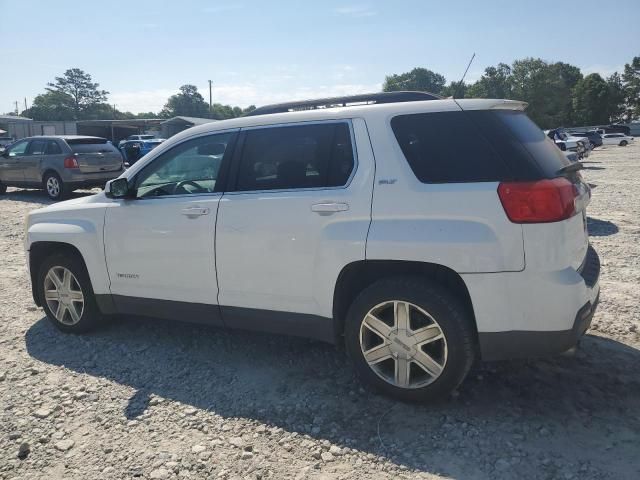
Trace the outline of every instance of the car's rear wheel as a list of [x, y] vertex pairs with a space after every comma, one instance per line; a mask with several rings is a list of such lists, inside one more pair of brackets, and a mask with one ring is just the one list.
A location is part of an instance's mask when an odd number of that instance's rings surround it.
[[53, 255], [44, 260], [39, 270], [37, 290], [43, 307], [48, 318], [56, 327], [65, 332], [78, 333], [89, 331], [99, 325], [102, 320], [102, 316], [97, 306], [89, 277], [84, 264], [76, 255], [62, 253]]
[[622, 146], [623, 147], [628, 145], [628, 142], [626, 140], [622, 140], [619, 144], [619, 146]]
[[391, 396], [408, 401], [427, 401], [439, 399], [448, 395], [463, 381], [475, 358], [474, 330], [467, 311], [455, 297], [439, 286], [413, 277], [398, 277], [379, 281], [367, 288], [358, 296], [349, 309], [345, 330], [345, 342], [358, 374], [366, 383]]
[[56, 201], [64, 198], [66, 194], [65, 187], [63, 182], [57, 173], [53, 172], [47, 172], [43, 179], [43, 187], [49, 198]]

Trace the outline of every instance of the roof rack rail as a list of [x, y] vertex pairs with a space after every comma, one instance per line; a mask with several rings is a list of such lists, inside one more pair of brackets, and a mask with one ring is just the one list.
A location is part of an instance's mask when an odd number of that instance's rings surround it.
[[395, 103], [418, 101], [437, 100], [443, 98], [431, 93], [415, 91], [397, 91], [393, 92], [383, 92], [337, 97], [274, 104], [260, 107], [246, 114], [245, 116], [251, 116], [311, 110], [359, 105]]

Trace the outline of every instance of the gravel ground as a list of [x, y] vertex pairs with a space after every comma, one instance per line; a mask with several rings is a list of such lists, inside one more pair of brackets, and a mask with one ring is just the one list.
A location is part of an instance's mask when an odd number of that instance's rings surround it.
[[365, 391], [355, 380], [343, 353], [328, 345], [305, 340], [223, 330], [155, 320], [120, 319], [96, 333], [84, 336], [63, 335], [52, 327], [32, 302], [21, 242], [25, 212], [46, 203], [43, 193], [11, 190], [0, 202], [0, 479], [122, 479], [126, 478], [319, 479], [450, 478], [463, 479], [506, 478], [533, 479], [640, 479], [640, 141], [631, 146], [602, 148], [591, 155], [585, 176], [595, 189], [589, 212], [589, 231], [603, 261], [601, 303], [592, 328], [575, 357], [476, 365], [461, 389], [446, 403], [424, 406], [401, 404]]

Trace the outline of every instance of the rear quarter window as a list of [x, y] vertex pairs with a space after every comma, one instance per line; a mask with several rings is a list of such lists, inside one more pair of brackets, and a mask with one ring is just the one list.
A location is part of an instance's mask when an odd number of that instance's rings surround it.
[[394, 117], [391, 121], [391, 127], [406, 159], [416, 177], [423, 183], [450, 183], [499, 181], [510, 177], [509, 171], [499, 154], [482, 134], [472, 120], [462, 111], [402, 115]]

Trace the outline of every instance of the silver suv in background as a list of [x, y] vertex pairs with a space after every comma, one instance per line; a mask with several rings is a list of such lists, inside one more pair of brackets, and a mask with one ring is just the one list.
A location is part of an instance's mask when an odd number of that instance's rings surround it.
[[105, 138], [86, 136], [39, 136], [22, 139], [9, 146], [0, 157], [0, 194], [4, 194], [8, 186], [44, 189], [48, 196], [54, 200], [60, 200], [75, 189], [84, 188], [103, 187], [108, 180], [118, 177], [123, 170], [123, 160], [119, 151]]

